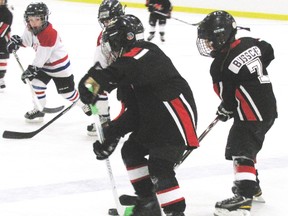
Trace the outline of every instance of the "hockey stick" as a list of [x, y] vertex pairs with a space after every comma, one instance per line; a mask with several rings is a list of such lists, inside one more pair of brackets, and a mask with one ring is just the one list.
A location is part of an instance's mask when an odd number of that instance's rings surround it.
[[[113, 174], [111, 164], [109, 158], [105, 159], [106, 164], [108, 173], [109, 176], [112, 189], [112, 191], [116, 206], [116, 212], [115, 209], [113, 215], [119, 215], [120, 210], [120, 206], [121, 206], [118, 199], [118, 195], [116, 185]], [[98, 114], [95, 114], [95, 122], [97, 134], [99, 138], [99, 140], [102, 144], [104, 141], [104, 136], [102, 127], [99, 116]], [[110, 208], [109, 212], [112, 211]]]
[[158, 14], [166, 17], [169, 18], [173, 19], [186, 24], [194, 26], [198, 26], [200, 23], [201, 22], [197, 23], [190, 23], [180, 19], [170, 16], [170, 17], [166, 14], [158, 11], [154, 11], [153, 13], [157, 13]]
[[[54, 108], [50, 108], [44, 107], [44, 109], [42, 105], [41, 105], [39, 100], [33, 89], [32, 85], [29, 79], [27, 78], [26, 77], [25, 82], [29, 85], [32, 96], [33, 101], [36, 106], [38, 110], [44, 113], [56, 113], [60, 111], [65, 107], [63, 106], [56, 107]], [[13, 52], [14, 56], [20, 67], [22, 71], [23, 74], [25, 71], [15, 50]]]
[[[219, 120], [218, 115], [213, 121], [199, 137], [198, 139], [199, 143], [203, 140], [203, 139], [210, 131], [216, 124]], [[191, 153], [194, 150], [187, 150], [183, 155], [179, 162], [176, 165], [175, 163], [174, 169], [178, 168]]]
[[[113, 195], [116, 206], [116, 208], [113, 208], [109, 209], [108, 214], [118, 216], [121, 209], [121, 205], [119, 201], [118, 196], [116, 185], [113, 174], [111, 164], [109, 158], [105, 159], [106, 164], [108, 173], [110, 180]], [[105, 139], [102, 126], [99, 115], [98, 114], [98, 110], [95, 104], [94, 105], [90, 104], [91, 111], [95, 118], [95, 122], [96, 130], [100, 143], [103, 143]], [[89, 91], [93, 93], [94, 95], [97, 94], [97, 91], [94, 91], [95, 87], [98, 88], [95, 84], [86, 82], [85, 86], [89, 89]]]
[[8, 131], [4, 131], [2, 137], [8, 139], [28, 139], [33, 137], [39, 133], [52, 123], [63, 115], [71, 109], [76, 103], [74, 103], [72, 104], [61, 112], [56, 116], [44, 125], [38, 129], [34, 131], [30, 132], [24, 132]]
[[[124, 194], [119, 197], [120, 204], [124, 206], [128, 206], [135, 205], [137, 198], [137, 196]], [[201, 134], [198, 139], [200, 143], [203, 139], [216, 124], [219, 120], [218, 115], [213, 121], [202, 134]], [[177, 169], [184, 161], [190, 154], [193, 150], [187, 150], [183, 155], [179, 162], [176, 165], [175, 163], [174, 169]]]

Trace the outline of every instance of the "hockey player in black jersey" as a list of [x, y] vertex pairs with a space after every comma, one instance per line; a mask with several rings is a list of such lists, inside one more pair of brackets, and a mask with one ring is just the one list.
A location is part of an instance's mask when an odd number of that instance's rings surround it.
[[149, 12], [150, 12], [149, 18], [149, 22], [150, 28], [149, 35], [147, 39], [149, 41], [151, 41], [155, 36], [157, 21], [158, 23], [160, 37], [160, 41], [165, 42], [165, 36], [164, 38], [165, 33], [165, 29], [167, 21], [167, 18], [170, 18], [172, 9], [172, 5], [170, 1], [171, 0], [146, 0], [145, 6], [147, 7]]
[[[117, 96], [126, 106], [125, 112], [118, 118], [110, 122], [108, 127], [104, 128], [105, 141], [101, 145], [97, 140], [93, 146], [98, 159], [103, 160], [110, 156], [118, 144], [119, 138], [128, 133], [132, 132], [124, 143], [121, 152], [131, 182], [138, 197], [137, 203], [133, 211], [133, 216], [146, 215], [161, 216], [160, 205], [168, 216], [184, 216], [186, 204], [175, 176], [174, 165], [181, 157], [186, 148], [197, 148], [199, 144], [196, 133], [197, 112], [192, 92], [187, 82], [178, 72], [169, 58], [154, 44], [143, 40], [143, 24], [127, 15], [114, 19], [103, 32], [102, 45], [108, 49], [115, 59], [113, 63], [103, 70], [96, 69], [92, 67], [79, 83], [80, 98], [85, 103], [94, 103], [96, 93], [117, 89]], [[85, 82], [98, 87], [99, 91], [93, 94], [86, 89]]]
[[262, 147], [266, 133], [271, 127], [277, 117], [277, 112], [276, 101], [267, 71], [267, 67], [274, 58], [274, 52], [272, 46], [265, 41], [249, 37], [245, 37], [236, 39], [236, 35], [237, 29], [246, 29], [241, 27], [237, 27], [234, 18], [228, 13], [224, 11], [214, 11], [206, 16], [198, 27], [197, 47], [201, 55], [214, 58], [210, 68], [210, 73], [212, 77], [214, 89], [216, 93], [221, 99], [221, 103], [217, 111], [220, 120], [225, 121], [234, 118], [233, 124], [230, 130], [227, 142], [225, 156], [227, 160], [233, 160], [235, 175], [235, 179], [233, 189], [235, 195], [233, 198], [221, 201], [216, 203], [216, 209], [214, 215], [218, 216], [239, 215], [250, 215], [253, 196], [258, 195], [262, 193], [259, 185], [258, 174], [255, 167], [256, 157]]
[[0, 93], [6, 86], [4, 78], [7, 70], [7, 64], [9, 57], [9, 53], [6, 48], [8, 42], [10, 38], [11, 27], [13, 19], [13, 15], [11, 11], [8, 9], [7, 4], [7, 0], [0, 0]]

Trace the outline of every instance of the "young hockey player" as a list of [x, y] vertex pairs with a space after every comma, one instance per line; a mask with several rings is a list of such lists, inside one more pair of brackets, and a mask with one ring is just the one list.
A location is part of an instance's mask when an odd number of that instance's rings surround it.
[[[91, 115], [91, 111], [88, 105], [83, 104], [79, 98], [78, 90], [76, 88], [75, 90], [74, 77], [71, 70], [68, 54], [57, 31], [53, 28], [52, 24], [48, 22], [49, 12], [48, 8], [44, 2], [36, 2], [28, 5], [25, 11], [24, 16], [26, 24], [26, 27], [22, 37], [14, 34], [7, 46], [8, 51], [11, 53], [19, 49], [20, 46], [25, 47], [32, 47], [36, 53], [35, 57], [32, 63], [22, 75], [21, 79], [25, 82], [25, 79], [29, 79], [38, 98], [42, 106], [44, 107], [46, 102], [46, 92], [47, 84], [52, 80], [53, 80], [57, 88], [58, 93], [66, 99], [80, 106], [87, 115]], [[25, 117], [27, 121], [43, 121], [44, 113], [35, 108], [34, 109], [26, 113]]]
[[232, 190], [235, 195], [234, 197], [216, 203], [214, 216], [239, 216], [250, 215], [253, 196], [258, 196], [262, 193], [260, 187], [255, 166], [257, 153], [261, 150], [264, 140], [266, 134], [273, 124], [277, 115], [276, 99], [273, 92], [272, 85], [267, 72], [267, 67], [274, 58], [274, 52], [272, 46], [265, 41], [249, 37], [235, 38], [238, 29], [246, 29], [248, 28], [237, 27], [234, 18], [228, 13], [224, 11], [214, 11], [206, 16], [198, 27], [197, 47], [201, 55], [214, 58], [210, 70], [213, 82], [214, 90], [221, 100], [220, 106], [218, 107], [217, 114], [220, 120], [225, 121], [234, 118], [233, 124], [230, 130], [227, 142], [225, 156], [227, 160], [233, 160], [235, 179]]
[[[100, 4], [98, 12], [98, 20], [102, 28], [106, 27], [109, 23], [112, 18], [124, 15], [124, 11], [122, 6], [120, 2], [117, 0], [105, 0]], [[109, 53], [108, 55], [104, 53], [103, 52], [100, 45], [101, 44], [102, 36], [102, 31], [101, 31], [98, 37], [97, 41], [97, 45], [95, 51], [94, 60], [93, 64], [94, 64], [96, 68], [102, 69], [107, 67], [113, 60], [111, 59]], [[98, 95], [98, 100], [96, 103], [96, 107], [98, 108], [98, 112], [100, 119], [101, 123], [104, 124], [110, 121], [109, 105], [108, 100], [108, 96], [106, 92]], [[87, 131], [88, 135], [92, 136], [96, 136], [97, 134], [96, 130], [95, 123], [91, 123], [93, 124], [87, 126]]]
[[146, 0], [146, 2], [145, 6], [148, 7], [148, 11], [150, 12], [149, 19], [150, 30], [150, 34], [147, 40], [150, 41], [155, 37], [156, 25], [158, 21], [159, 28], [159, 32], [161, 41], [164, 42], [165, 40], [165, 36], [164, 38], [165, 32], [165, 28], [167, 20], [168, 17], [169, 19], [171, 15], [172, 7], [171, 2], [168, 0]]
[[161, 216], [160, 205], [168, 216], [184, 216], [185, 206], [185, 199], [180, 190], [174, 171], [174, 164], [178, 162], [187, 148], [196, 149], [199, 145], [195, 130], [197, 119], [197, 112], [192, 92], [187, 82], [178, 72], [169, 58], [155, 44], [144, 41], [144, 29], [141, 21], [133, 16], [125, 15], [111, 21], [103, 33], [103, 47], [109, 51], [115, 60], [107, 68], [100, 70], [92, 67], [79, 83], [80, 98], [85, 103], [93, 103], [97, 91], [92, 94], [85, 86], [86, 82], [98, 87], [98, 92], [111, 91], [117, 87], [117, 95], [126, 105], [125, 112], [118, 118], [110, 122], [104, 129], [105, 142], [101, 144], [98, 140], [93, 145], [95, 154], [99, 160], [107, 159], [113, 152], [118, 144], [119, 138], [128, 133], [132, 132], [122, 148], [122, 158], [127, 169], [130, 180], [138, 197], [137, 203], [131, 215], [146, 215]]
[[0, 93], [6, 87], [4, 79], [7, 69], [7, 64], [9, 57], [9, 53], [7, 50], [7, 41], [8, 43], [10, 37], [11, 27], [13, 19], [13, 15], [7, 6], [7, 0], [0, 0]]

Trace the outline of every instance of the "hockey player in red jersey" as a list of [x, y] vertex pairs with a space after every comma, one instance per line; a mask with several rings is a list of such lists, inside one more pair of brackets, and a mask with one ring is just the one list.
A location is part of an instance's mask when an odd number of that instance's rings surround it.
[[130, 180], [138, 197], [137, 203], [131, 215], [146, 215], [161, 216], [160, 205], [168, 216], [184, 216], [186, 204], [175, 176], [174, 165], [181, 157], [187, 148], [196, 149], [199, 145], [195, 130], [197, 119], [197, 112], [192, 92], [187, 82], [178, 72], [169, 58], [155, 44], [144, 41], [144, 29], [141, 21], [133, 16], [125, 15], [114, 20], [106, 27], [103, 33], [103, 45], [111, 54], [115, 60], [106, 69], [100, 70], [92, 67], [79, 83], [80, 98], [85, 103], [93, 103], [95, 96], [85, 87], [85, 83], [90, 83], [99, 87], [99, 92], [117, 90], [117, 95], [125, 104], [127, 108], [119, 118], [110, 122], [108, 126], [104, 128], [105, 141], [102, 145], [98, 140], [93, 145], [97, 159], [102, 160], [107, 158], [112, 154], [118, 143], [120, 137], [132, 132], [124, 143], [121, 152], [124, 163], [127, 169]]
[[[38, 98], [42, 106], [45, 107], [46, 101], [46, 93], [47, 85], [52, 79], [54, 82], [58, 92], [62, 97], [80, 106], [87, 115], [91, 115], [91, 111], [88, 105], [83, 104], [79, 98], [78, 90], [75, 87], [74, 78], [70, 64], [70, 60], [67, 52], [57, 31], [56, 31], [48, 20], [50, 12], [46, 4], [42, 2], [33, 2], [27, 6], [24, 14], [24, 18], [26, 23], [26, 27], [22, 37], [17, 35], [13, 35], [7, 46], [9, 52], [17, 51], [21, 47], [31, 47], [35, 50], [36, 54], [33, 61], [22, 75], [21, 79], [25, 82], [25, 79], [29, 79]], [[44, 114], [36, 108], [26, 113], [25, 117], [27, 121], [43, 121]]]
[[[103, 0], [103, 1], [100, 5], [98, 11], [98, 20], [102, 28], [103, 28], [108, 25], [111, 19], [125, 14], [122, 6], [120, 2], [117, 0]], [[96, 68], [101, 69], [105, 68], [109, 65], [111, 64], [112, 60], [110, 55], [103, 52], [103, 51], [100, 45], [102, 40], [102, 31], [101, 31], [98, 37], [97, 41], [97, 45], [95, 51], [93, 64], [94, 64]], [[110, 121], [110, 116], [108, 99], [108, 95], [105, 91], [103, 94], [98, 94], [98, 99], [96, 103], [96, 106], [98, 110], [98, 114], [101, 122], [103, 124]], [[87, 126], [87, 134], [91, 136], [96, 136], [97, 134], [95, 123], [93, 123]]]
[[232, 189], [235, 197], [216, 203], [214, 216], [245, 215], [250, 215], [253, 196], [259, 196], [262, 192], [259, 185], [258, 173], [255, 167], [256, 157], [262, 147], [266, 133], [272, 126], [277, 116], [276, 100], [273, 92], [272, 85], [267, 72], [267, 68], [274, 57], [274, 52], [272, 46], [265, 41], [259, 39], [248, 37], [236, 38], [237, 29], [248, 29], [241, 27], [237, 27], [234, 18], [228, 13], [224, 11], [214, 11], [206, 16], [198, 27], [197, 47], [201, 55], [214, 58], [210, 68], [214, 89], [221, 101], [217, 111], [220, 120], [226, 121], [234, 117], [234, 121], [229, 133], [226, 148], [225, 156], [227, 160], [233, 160], [235, 179]]
[[145, 6], [148, 7], [148, 10], [150, 13], [149, 17], [150, 33], [149, 37], [146, 40], [151, 41], [155, 36], [157, 22], [158, 22], [159, 32], [161, 41], [165, 43], [165, 36], [164, 38], [165, 32], [165, 28], [167, 20], [167, 18], [170, 18], [172, 9], [172, 6], [170, 0], [146, 0], [146, 2]]
[[7, 62], [9, 58], [9, 53], [7, 50], [7, 42], [9, 41], [10, 37], [11, 27], [13, 19], [13, 15], [7, 6], [7, 0], [0, 0], [0, 92], [3, 91], [3, 90], [6, 86], [4, 78], [7, 70]]

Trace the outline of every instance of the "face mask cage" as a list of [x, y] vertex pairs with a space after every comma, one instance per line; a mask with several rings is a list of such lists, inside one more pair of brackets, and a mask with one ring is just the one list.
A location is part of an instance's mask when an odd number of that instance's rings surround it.
[[207, 39], [205, 39], [197, 38], [196, 43], [198, 50], [200, 54], [207, 57], [211, 57], [212, 50], [213, 52], [214, 50], [212, 46], [212, 42]]
[[102, 51], [105, 55], [108, 61], [111, 62], [115, 61], [121, 55], [123, 51], [123, 49], [121, 46], [121, 37], [118, 33], [117, 31], [115, 32], [111, 32], [110, 34], [106, 33], [103, 34], [103, 36], [101, 46]]
[[109, 10], [104, 10], [106, 11], [101, 11], [99, 12], [98, 21], [102, 29], [103, 29], [107, 26], [109, 25], [110, 19], [110, 14]]
[[[33, 16], [25, 15], [25, 19], [26, 25], [30, 31], [32, 31], [34, 35], [36, 35], [45, 29], [48, 25], [48, 15], [41, 15]], [[41, 26], [37, 27], [32, 27], [29, 22], [29, 19], [30, 17], [35, 18], [40, 18], [41, 22], [42, 22]]]

